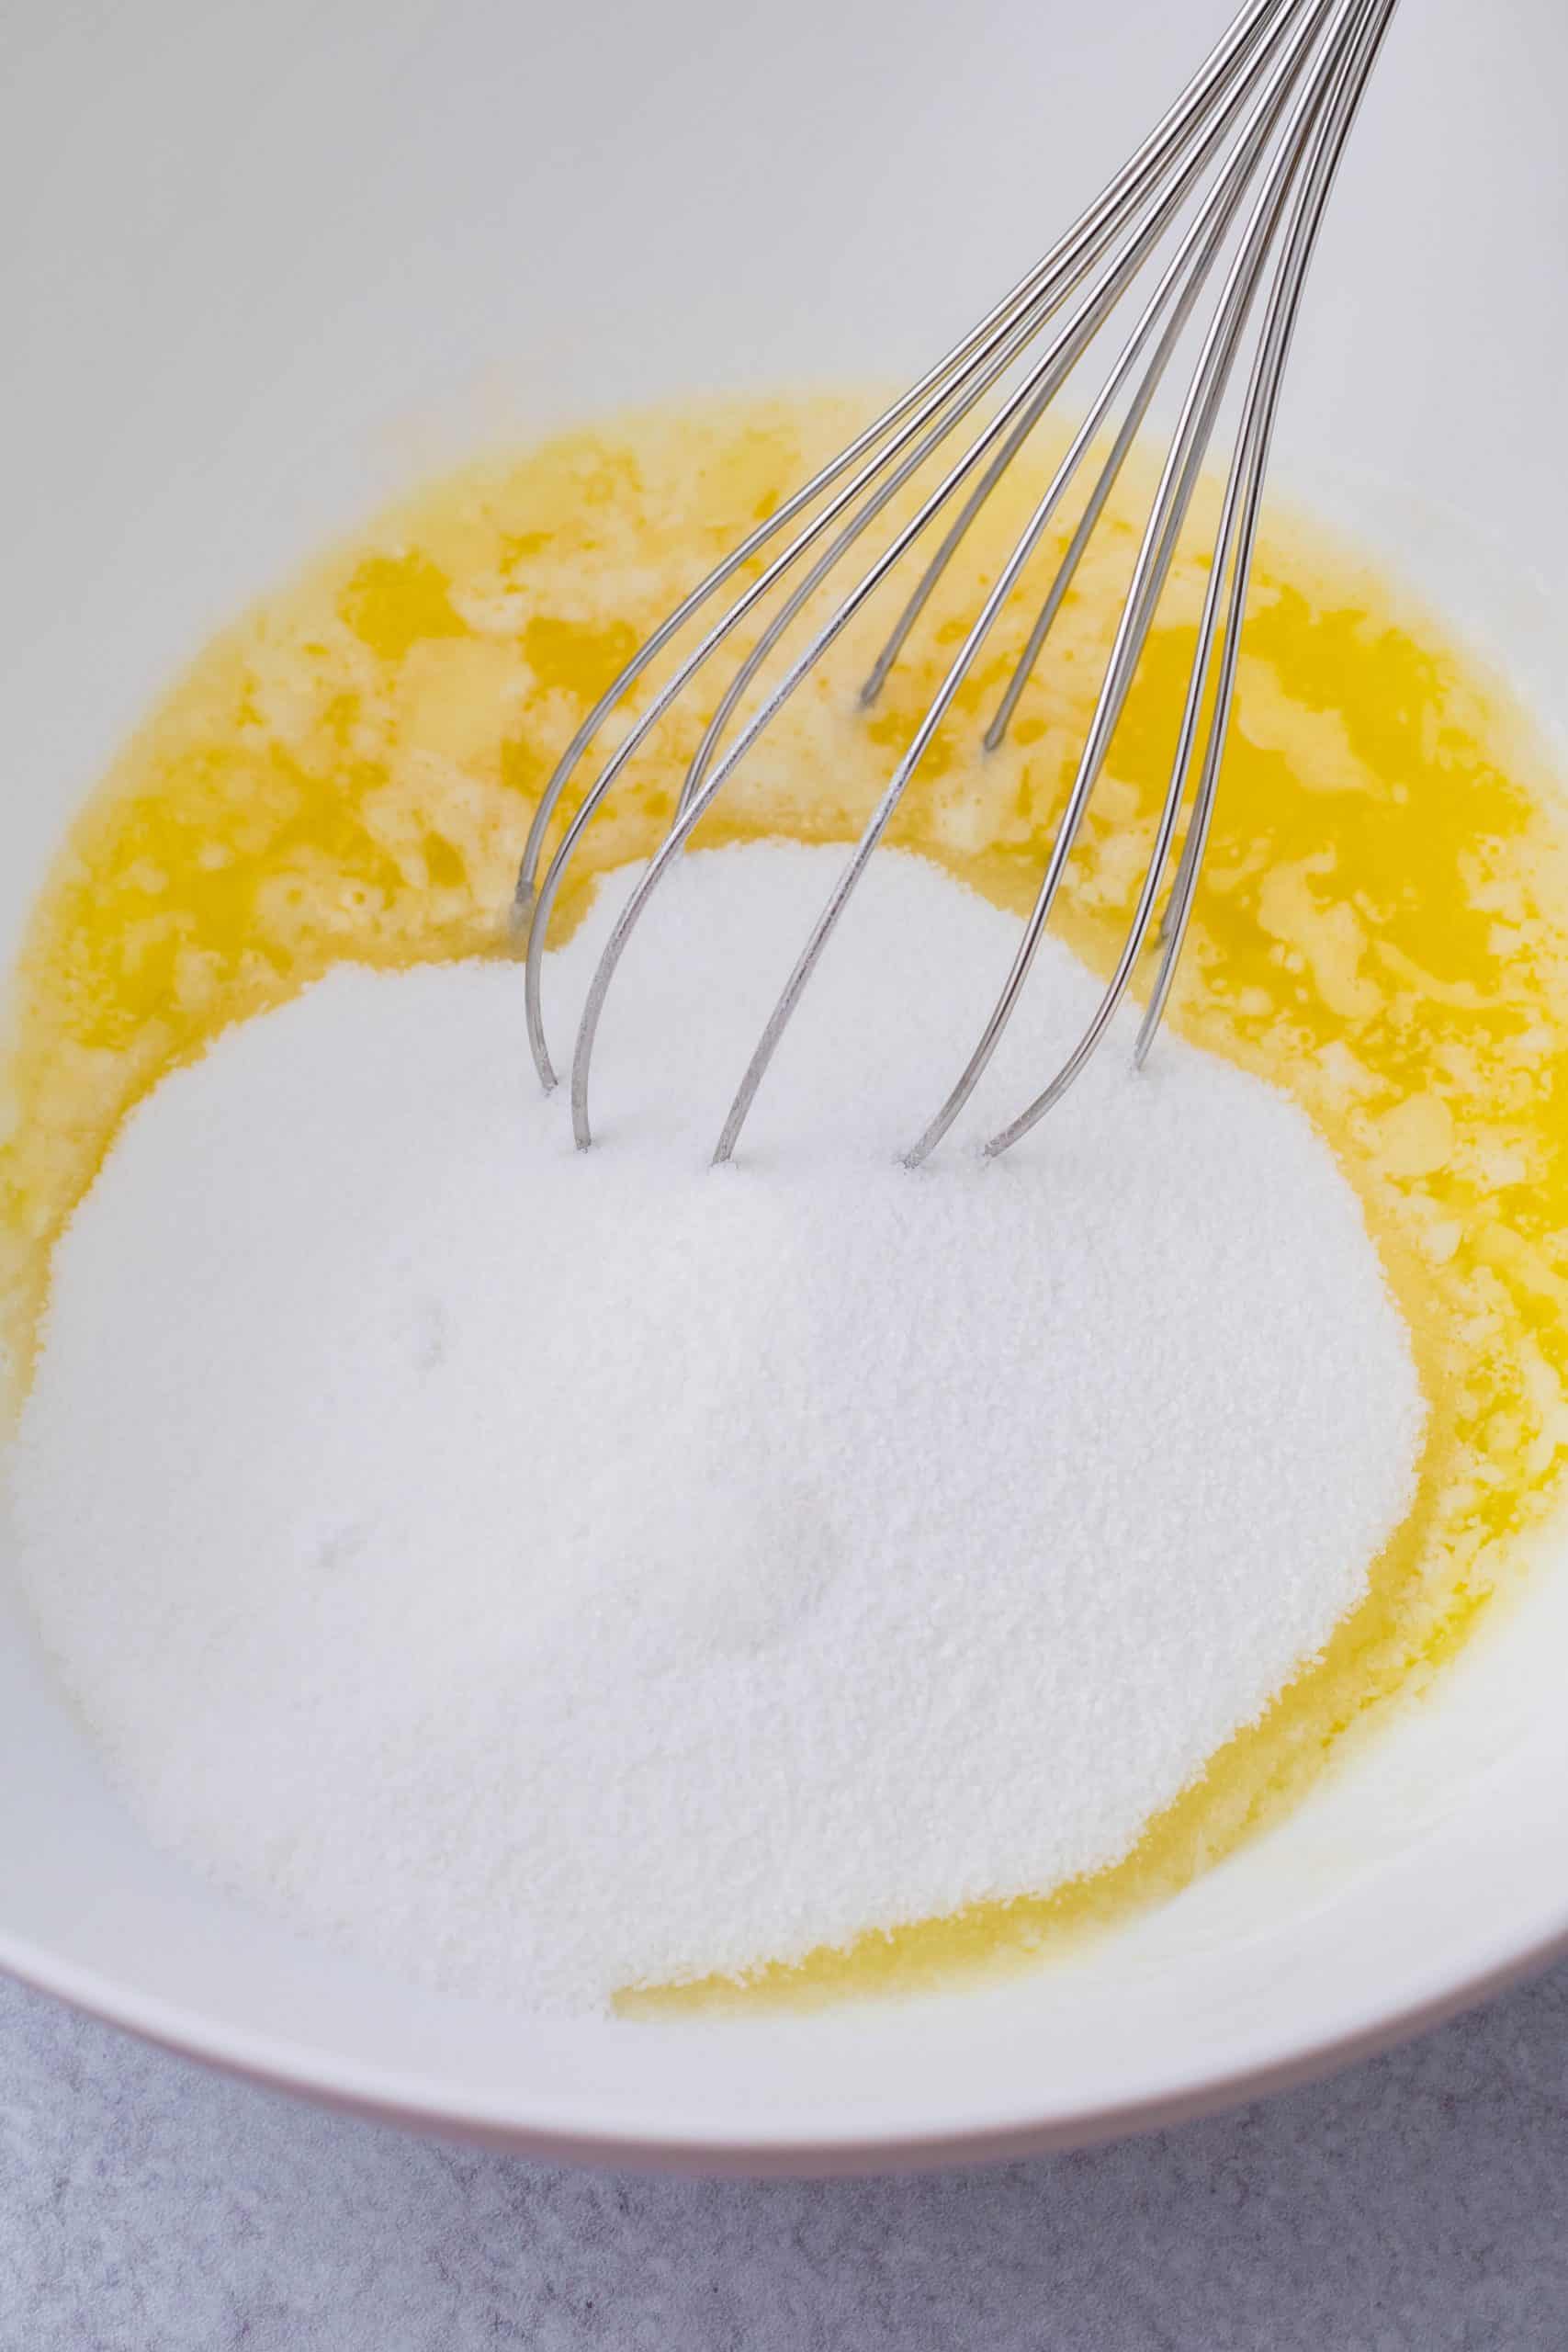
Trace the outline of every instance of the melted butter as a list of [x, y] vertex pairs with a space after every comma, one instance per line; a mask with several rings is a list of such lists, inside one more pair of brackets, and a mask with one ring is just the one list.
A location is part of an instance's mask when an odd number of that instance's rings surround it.
[[[1512, 1543], [1547, 1510], [1568, 1449], [1568, 1136], [1557, 1102], [1568, 1046], [1568, 862], [1543, 764], [1516, 711], [1381, 579], [1296, 526], [1262, 545], [1213, 835], [1172, 1017], [1186, 1034], [1287, 1088], [1327, 1132], [1359, 1192], [1408, 1320], [1433, 1418], [1416, 1506], [1329, 1645], [1111, 1870], [1051, 1894], [900, 1928], [747, 1980], [637, 1994], [629, 2005], [810, 1997], [906, 1985], [1020, 1959], [1172, 1891], [1298, 1796], [1342, 1739], [1397, 1690], [1416, 1689], [1463, 1638], [1506, 1568]], [[819, 401], [694, 410], [478, 466], [396, 509], [215, 642], [153, 715], [79, 819], [36, 912], [14, 988], [10, 1083], [16, 1122], [0, 1160], [5, 1325], [12, 1363], [24, 1380], [47, 1290], [49, 1251], [132, 1103], [227, 1023], [285, 999], [344, 956], [388, 965], [506, 950], [501, 920], [533, 801], [587, 707], [695, 576], [860, 423], [859, 409]], [[1140, 518], [1134, 479], [1098, 534], [1002, 753], [981, 760], [973, 749], [1032, 618], [1027, 593], [1005, 615], [900, 810], [892, 831], [1009, 908], [1030, 904], [1111, 643]], [[863, 616], [735, 778], [702, 838], [853, 835], [939, 679], [1037, 483], [1019, 475], [976, 532], [869, 717], [853, 701], [891, 610]], [[1090, 963], [1108, 969], [1153, 834], [1206, 581], [1201, 499], [1088, 820], [1061, 927]], [[574, 922], [592, 875], [653, 847], [711, 704], [698, 692], [660, 729], [591, 833], [558, 924]], [[1035, 560], [1042, 593], [1073, 514]]]

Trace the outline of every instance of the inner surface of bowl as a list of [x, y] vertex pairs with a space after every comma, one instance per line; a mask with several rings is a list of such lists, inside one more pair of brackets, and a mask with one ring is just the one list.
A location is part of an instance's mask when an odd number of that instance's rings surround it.
[[[6, 265], [18, 368], [6, 391], [15, 527], [4, 561], [14, 647], [0, 716], [13, 780], [0, 813], [0, 943], [7, 956], [64, 819], [149, 699], [223, 617], [417, 468], [622, 401], [736, 385], [913, 376], [1014, 279], [1161, 110], [1224, 20], [1214, 6], [987, 6], [958, 23], [932, 0], [739, 17], [703, 0], [657, 12], [359, 8], [230, 17], [166, 5], [89, 29], [34, 7], [1, 109], [28, 240]], [[1568, 1747], [1554, 1670], [1568, 1606], [1568, 1546], [1553, 1543], [1429, 1696], [1361, 1745], [1298, 1812], [1156, 1912], [1032, 1973], [978, 1988], [807, 2014], [550, 2026], [412, 1988], [304, 1944], [215, 1894], [146, 1846], [56, 1698], [19, 1618], [0, 1633], [0, 1960], [182, 2046], [336, 2096], [525, 2143], [692, 2160], [822, 2165], [1085, 2136], [1301, 2068], [1457, 1999], [1568, 1932], [1557, 1804]], [[1454, 0], [1396, 19], [1325, 231], [1280, 430], [1280, 474], [1375, 543], [1517, 681], [1549, 726], [1568, 720], [1553, 627], [1568, 595], [1568, 475], [1554, 432], [1568, 194], [1544, 95], [1568, 68], [1568, 34], [1549, 0], [1517, 0], [1483, 20]], [[1484, 172], [1449, 168], [1456, 125]]]

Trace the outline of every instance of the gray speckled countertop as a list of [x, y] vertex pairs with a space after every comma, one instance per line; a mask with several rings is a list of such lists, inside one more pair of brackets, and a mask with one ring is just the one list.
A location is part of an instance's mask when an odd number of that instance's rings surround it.
[[852, 2352], [1562, 2352], [1568, 2344], [1568, 1966], [1483, 2011], [1329, 2083], [1155, 2138], [985, 2171], [827, 2183], [712, 2183], [570, 2172], [413, 2140], [218, 2078], [0, 1983], [0, 2352], [451, 2352], [516, 2344], [541, 2352], [600, 2346], [673, 2352], [850, 2346]]

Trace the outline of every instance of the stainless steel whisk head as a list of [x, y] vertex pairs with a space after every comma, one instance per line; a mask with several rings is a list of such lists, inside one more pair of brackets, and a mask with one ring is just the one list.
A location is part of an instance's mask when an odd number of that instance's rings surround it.
[[[724, 689], [683, 779], [670, 830], [622, 909], [589, 987], [573, 1048], [570, 1099], [578, 1145], [590, 1143], [589, 1089], [595, 1034], [616, 965], [651, 896], [753, 743], [915, 542], [946, 524], [861, 694], [872, 703], [968, 529], [1082, 358], [1129, 295], [1126, 335], [890, 777], [767, 1022], [725, 1121], [714, 1159], [728, 1160], [776, 1046], [897, 804], [1091, 447], [1121, 422], [983, 743], [998, 748], [1166, 370], [1207, 289], [1218, 283], [1163, 463], [1102, 683], [1032, 911], [996, 1003], [966, 1065], [906, 1158], [923, 1161], [966, 1104], [1009, 1023], [1052, 911], [1145, 642], [1233, 376], [1244, 384], [1172, 768], [1133, 914], [1092, 1021], [1038, 1095], [984, 1147], [1001, 1153], [1062, 1098], [1105, 1035], [1156, 922], [1159, 956], [1134, 1051], [1141, 1066], [1160, 1026], [1186, 935], [1214, 808], [1274, 419], [1303, 285], [1337, 164], [1397, 0], [1248, 0], [1210, 55], [1137, 152], [1032, 271], [915, 385], [752, 531], [648, 638], [584, 720], [540, 797], [522, 860], [513, 916], [527, 930], [526, 1006], [531, 1051], [546, 1089], [557, 1083], [541, 1019], [540, 976], [547, 919], [582, 834], [667, 711], [701, 669], [748, 623], [761, 629]], [[725, 746], [726, 729], [777, 644], [866, 531], [986, 395], [1005, 385], [998, 405]], [[734, 595], [605, 762], [539, 878], [546, 836], [570, 780], [628, 690], [695, 616], [783, 537], [786, 542]], [[1171, 871], [1182, 809], [1188, 827]]]

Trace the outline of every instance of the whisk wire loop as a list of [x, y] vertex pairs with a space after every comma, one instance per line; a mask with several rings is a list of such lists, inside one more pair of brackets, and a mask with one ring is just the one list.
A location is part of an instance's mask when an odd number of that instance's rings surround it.
[[[1332, 28], [1325, 68], [1301, 91], [1236, 253], [1201, 350], [1168, 454], [1082, 753], [1040, 888], [1000, 996], [965, 1069], [938, 1114], [907, 1156], [917, 1166], [943, 1136], [969, 1099], [1005, 1031], [1047, 925], [1151, 627], [1270, 249], [1294, 185], [1313, 150], [1341, 69], [1353, 60], [1361, 20], [1377, 0], [1342, 0]], [[1093, 1049], [1079, 1047], [1021, 1118], [991, 1138], [985, 1149], [993, 1156], [1020, 1136], [1066, 1089]], [[1201, 697], [1213, 631], [1213, 598], [1207, 643], [1201, 636], [1192, 668]], [[1224, 519], [1210, 577], [1211, 589], [1224, 563]], [[1186, 767], [1179, 743], [1173, 792], [1179, 800]], [[1109, 1022], [1110, 1011], [1090, 1025], [1096, 1043]]]
[[[1184, 239], [999, 574], [863, 834], [845, 876], [791, 975], [730, 1108], [715, 1157], [719, 1162], [730, 1157], [761, 1079], [830, 935], [901, 797], [1042, 536], [1173, 288], [1179, 288], [1194, 252], [1200, 256], [1170, 322], [1178, 333], [1213, 264], [1300, 60], [1287, 51], [1266, 89], [1248, 139]], [[1086, 808], [1163, 580], [1197, 473], [1195, 466], [1179, 473], [1179, 505], [1173, 515], [1164, 481], [1111, 656], [1111, 665], [1037, 903], [1002, 995], [959, 1083], [907, 1157], [912, 1166], [926, 1157], [957, 1116], [999, 1042], [1030, 967]], [[1156, 382], [1176, 338], [1167, 333], [1150, 371]], [[1201, 367], [1189, 405], [1212, 389]], [[1245, 247], [1231, 276], [1247, 287]], [[1322, 11], [1305, 13], [1303, 26], [1309, 34]], [[1211, 340], [1228, 318], [1224, 306]], [[1258, 206], [1260, 218], [1268, 209], [1268, 194]]]
[[1062, 1098], [1093, 1055], [1123, 999], [1147, 937], [1191, 766], [1217, 630], [1223, 581], [1230, 581], [1216, 687], [1189, 832], [1176, 878], [1161, 961], [1134, 1048], [1135, 1066], [1143, 1067], [1161, 1020], [1184, 940], [1212, 815], [1231, 709], [1269, 444], [1302, 288], [1334, 177], [1365, 82], [1392, 16], [1392, 0], [1364, 0], [1310, 131], [1317, 137], [1303, 173], [1246, 397], [1236, 453], [1228, 475], [1169, 783], [1133, 917], [1120, 956], [1091, 1021], [1059, 1069], [1023, 1112], [988, 1141], [985, 1151], [993, 1157], [1021, 1139]]
[[[1266, 281], [1269, 287], [1240, 403], [1171, 768], [1120, 950], [1091, 1021], [1030, 1104], [984, 1147], [989, 1156], [1007, 1150], [1060, 1101], [1097, 1051], [1136, 976], [1166, 885], [1184, 809], [1188, 824], [1164, 903], [1157, 965], [1133, 1054], [1142, 1066], [1168, 1007], [1212, 826], [1270, 446], [1302, 293], [1338, 164], [1398, 0], [1249, 0], [1142, 146], [1046, 255], [924, 377], [752, 531], [647, 639], [577, 730], [540, 799], [524, 852], [513, 911], [528, 932], [525, 983], [529, 1044], [543, 1084], [556, 1083], [540, 1007], [543, 947], [551, 911], [582, 835], [632, 761], [702, 668], [754, 612], [762, 624], [719, 694], [684, 774], [668, 831], [621, 909], [591, 980], [573, 1046], [570, 1093], [576, 1141], [590, 1143], [589, 1089], [597, 1028], [620, 957], [652, 896], [750, 750], [919, 539], [947, 514], [939, 541], [863, 681], [861, 704], [873, 704], [964, 540], [1045, 414], [1169, 236], [1177, 241], [913, 732], [773, 1007], [726, 1117], [714, 1159], [731, 1157], [775, 1048], [906, 790], [1089, 453], [1124, 397], [1125, 409], [983, 738], [987, 753], [1001, 745], [1129, 455], [1220, 262], [1235, 241], [1178, 413], [1085, 740], [1032, 908], [998, 999], [962, 1074], [906, 1158], [915, 1166], [941, 1142], [979, 1083], [1011, 1018], [1050, 920], [1139, 664]], [[762, 558], [762, 567], [699, 637], [615, 745], [569, 820], [540, 879], [545, 842], [574, 774], [624, 698], [717, 593]], [[934, 460], [943, 473], [773, 682], [769, 661], [857, 542]], [[949, 435], [1021, 364], [1024, 372], [954, 461], [942, 454]], [[725, 740], [759, 679], [762, 700]], [[1031, 346], [1066, 311], [1039, 354]], [[796, 524], [781, 553], [765, 552]]]
[[1174, 103], [1130, 160], [1034, 267], [920, 379], [753, 529], [651, 632], [584, 718], [545, 787], [530, 825], [513, 901], [512, 924], [528, 942], [525, 995], [530, 1046], [541, 1082], [548, 1091], [557, 1083], [539, 1005], [539, 964], [551, 901], [587, 820], [568, 833], [555, 854], [545, 895], [537, 888], [538, 865], [552, 820], [582, 758], [633, 685], [707, 602], [864, 458], [870, 460], [698, 644], [600, 781], [607, 787], [708, 657], [806, 551], [927, 425], [953, 403], [949, 427], [982, 396], [1176, 166], [1196, 124], [1244, 78], [1274, 39], [1293, 0], [1249, 0]]

